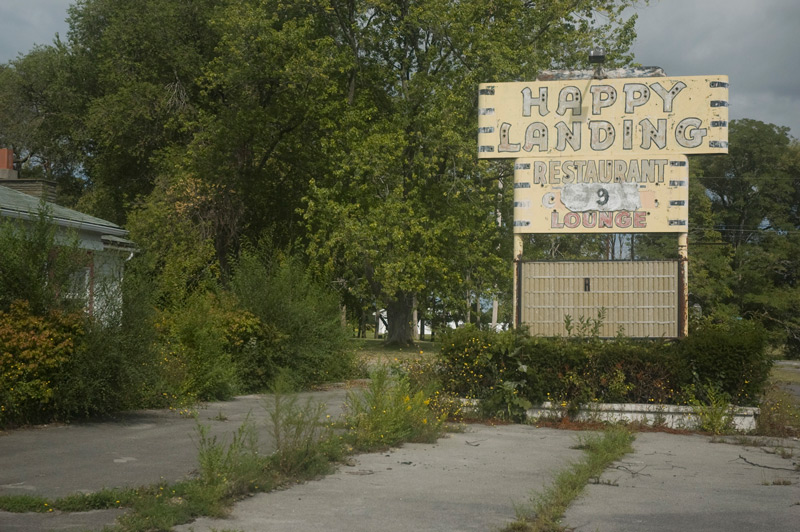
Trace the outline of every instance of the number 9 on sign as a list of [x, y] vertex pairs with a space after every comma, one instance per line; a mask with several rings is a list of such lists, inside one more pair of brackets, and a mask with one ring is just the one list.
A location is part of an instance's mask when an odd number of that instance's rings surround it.
[[609, 199], [609, 192], [605, 188], [601, 188], [597, 190], [597, 194], [599, 198], [596, 203], [601, 206], [602, 206], [607, 204]]

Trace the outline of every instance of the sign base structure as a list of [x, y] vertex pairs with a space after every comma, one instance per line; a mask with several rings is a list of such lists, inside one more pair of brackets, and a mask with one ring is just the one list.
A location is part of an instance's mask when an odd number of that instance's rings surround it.
[[565, 317], [569, 316], [574, 326], [582, 319], [598, 319], [598, 311], [605, 313], [598, 333], [602, 337], [615, 337], [621, 331], [626, 337], [643, 338], [676, 338], [684, 335], [679, 323], [684, 309], [679, 260], [664, 261], [607, 261], [563, 262], [521, 261], [517, 263], [517, 307], [516, 326], [527, 327], [532, 335], [549, 336], [566, 336]]

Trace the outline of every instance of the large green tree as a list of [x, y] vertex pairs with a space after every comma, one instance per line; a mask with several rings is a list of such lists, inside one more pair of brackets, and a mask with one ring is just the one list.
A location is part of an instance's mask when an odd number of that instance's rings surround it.
[[79, 207], [120, 223], [130, 218], [155, 270], [174, 253], [191, 263], [190, 276], [219, 268], [224, 280], [228, 257], [236, 254], [240, 240], [271, 236], [277, 248], [299, 243], [324, 279], [334, 282], [348, 304], [384, 306], [390, 313], [390, 341], [408, 342], [412, 307], [449, 306], [452, 313], [464, 315], [483, 298], [508, 289], [510, 230], [497, 219], [509, 220], [510, 181], [508, 165], [476, 162], [474, 133], [478, 82], [533, 79], [541, 69], [582, 66], [589, 48], [602, 43], [614, 64], [629, 63], [634, 19], [622, 20], [628, 0], [403, 0], [399, 1], [307, 0], [78, 0], [70, 10], [68, 41], [33, 52], [0, 72], [0, 85], [26, 102], [24, 124], [48, 124], [42, 141], [34, 126], [14, 132], [31, 153], [66, 161], [72, 181], [82, 185]]
[[338, 131], [326, 142], [326, 153], [332, 160], [328, 173], [317, 178], [308, 198], [306, 216], [310, 239], [309, 255], [347, 290], [377, 301], [387, 309], [389, 326], [388, 342], [401, 343], [411, 341], [411, 308], [433, 287], [453, 300], [467, 300], [467, 291], [479, 297], [494, 290], [508, 255], [508, 228], [497, 228], [498, 177], [508, 172], [500, 165], [475, 163], [475, 134], [477, 87], [480, 82], [533, 79], [542, 68], [581, 66], [594, 43], [605, 44], [612, 59], [624, 62], [633, 36], [633, 19], [623, 22], [621, 12], [627, 1], [462, 1], [432, 0], [376, 1], [332, 0], [322, 9], [339, 47], [349, 52], [350, 62], [346, 70], [348, 109], [342, 114]]
[[68, 47], [57, 39], [52, 46], [38, 46], [26, 54], [0, 67], [0, 146], [13, 149], [16, 159], [16, 166], [22, 178], [41, 178], [57, 182], [61, 203], [72, 204], [82, 192], [82, 155], [75, 142], [80, 136], [82, 118], [82, 97], [73, 85], [70, 69], [70, 57]]
[[344, 104], [343, 77], [346, 62], [320, 18], [316, 3], [267, 0], [237, 0], [222, 3], [207, 23], [221, 35], [214, 51], [197, 82], [201, 89], [196, 115], [183, 121], [183, 128], [191, 134], [188, 146], [178, 145], [172, 150], [180, 161], [169, 170], [178, 179], [198, 181], [211, 190], [207, 202], [194, 211], [209, 223], [219, 259], [224, 263], [227, 255], [235, 251], [243, 235], [255, 241], [266, 231], [270, 234], [276, 246], [283, 247], [301, 238], [299, 209], [313, 177], [328, 172], [329, 164], [320, 143], [338, 127], [337, 119]]
[[[96, 214], [122, 222], [133, 209], [160, 209], [165, 189], [184, 198], [175, 204], [176, 213], [195, 226], [201, 238], [210, 240], [225, 274], [229, 255], [235, 254], [242, 236], [257, 240], [265, 231], [273, 235], [279, 248], [301, 237], [298, 210], [311, 177], [326, 172], [326, 159], [320, 156], [319, 141], [336, 125], [335, 102], [344, 102], [340, 55], [319, 14], [324, 4], [303, 1], [243, 0], [174, 2], [170, 0], [80, 0], [70, 11], [69, 53], [72, 75], [84, 95], [81, 143], [88, 191], [81, 206]], [[159, 216], [138, 216], [136, 226], [148, 234], [171, 238], [158, 224]], [[153, 228], [145, 230], [140, 222], [152, 220]]]
[[713, 300], [708, 298], [710, 312], [723, 311], [762, 321], [775, 335], [776, 342], [786, 342], [793, 356], [800, 355], [800, 292], [797, 273], [800, 269], [800, 149], [787, 128], [750, 119], [731, 121], [729, 137], [730, 146], [728, 155], [698, 158], [692, 163], [699, 166], [699, 180], [710, 207], [700, 229], [714, 233], [701, 238], [699, 243], [716, 244], [715, 267], [706, 271], [729, 272], [725, 285], [728, 290], [716, 289]]
[[198, 112], [197, 101], [202, 89], [197, 82], [217, 43], [218, 36], [208, 21], [217, 3], [211, 0], [78, 0], [69, 10], [68, 54], [70, 82], [82, 97], [80, 134], [75, 140], [84, 156], [83, 169], [89, 186], [82, 207], [109, 219], [124, 223], [128, 211], [136, 199], [150, 193], [160, 171], [161, 151], [177, 144], [186, 143], [190, 137], [182, 124]]

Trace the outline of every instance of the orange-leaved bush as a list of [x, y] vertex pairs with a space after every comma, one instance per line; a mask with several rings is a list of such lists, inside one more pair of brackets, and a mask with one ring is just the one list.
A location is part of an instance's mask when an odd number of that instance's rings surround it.
[[49, 405], [54, 399], [55, 385], [62, 370], [75, 352], [76, 344], [83, 335], [83, 321], [80, 313], [66, 313], [55, 309], [42, 316], [34, 314], [26, 301], [14, 301], [8, 311], [0, 311], [0, 425], [34, 423], [49, 420]]

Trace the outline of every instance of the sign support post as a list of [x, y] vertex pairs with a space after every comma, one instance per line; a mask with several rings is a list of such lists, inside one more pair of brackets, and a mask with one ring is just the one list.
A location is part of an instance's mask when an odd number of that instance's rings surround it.
[[515, 329], [520, 325], [521, 302], [521, 292], [520, 288], [521, 282], [521, 264], [524, 248], [524, 243], [522, 235], [514, 233], [513, 238], [513, 290], [512, 299], [513, 303], [512, 314], [512, 324]]
[[688, 336], [688, 244], [688, 233], [680, 233], [678, 237], [679, 273], [679, 295], [678, 304], [679, 308], [678, 327], [678, 337], [684, 337]]

